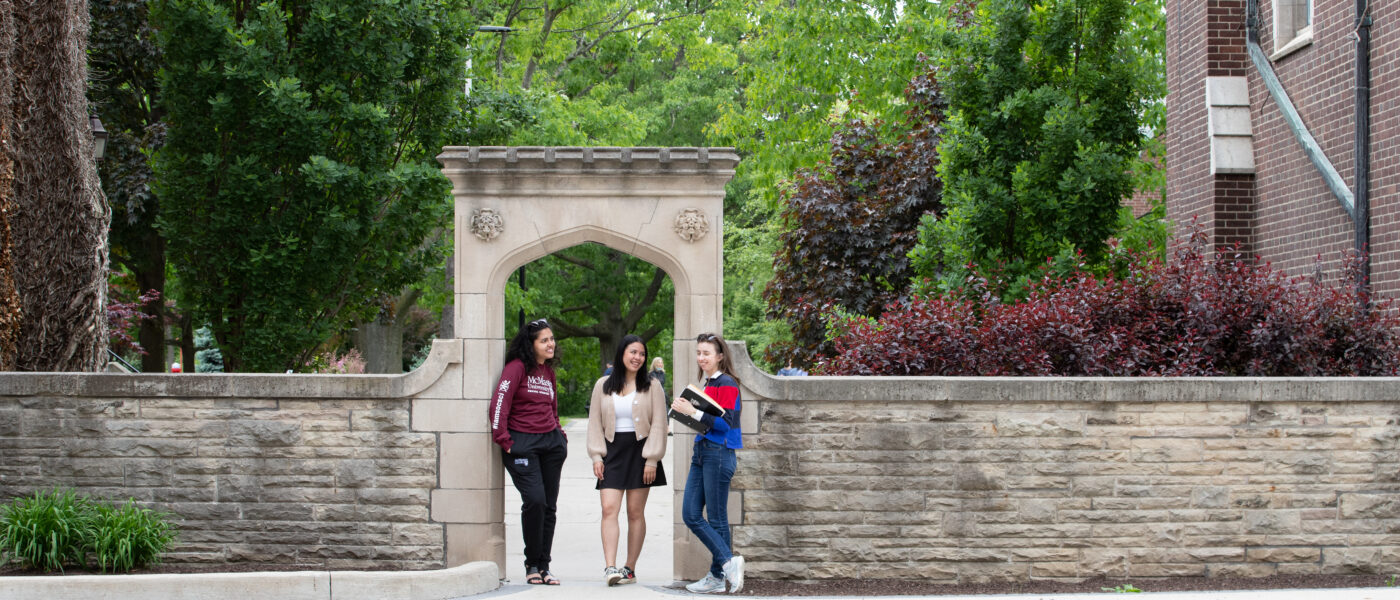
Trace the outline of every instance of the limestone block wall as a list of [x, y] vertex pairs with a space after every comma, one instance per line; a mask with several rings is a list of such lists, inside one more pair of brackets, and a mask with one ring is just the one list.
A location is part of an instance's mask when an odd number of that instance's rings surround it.
[[[469, 510], [438, 499], [445, 493], [440, 453], [453, 410], [461, 389], [460, 342], [438, 342], [425, 366], [404, 376], [0, 374], [0, 500], [58, 486], [116, 500], [131, 499], [174, 514], [181, 533], [167, 562], [257, 562], [325, 568], [427, 569], [451, 563], [445, 553], [445, 528], [470, 522]], [[445, 451], [446, 472], [462, 471], [463, 460]]]
[[735, 519], [734, 543], [756, 578], [927, 578], [957, 582], [1091, 577], [1232, 576], [1329, 573], [1389, 573], [1400, 568], [1400, 379], [775, 378], [755, 370], [745, 354], [737, 361], [747, 407], [756, 411], [756, 434], [748, 430], [734, 483], [743, 517]]

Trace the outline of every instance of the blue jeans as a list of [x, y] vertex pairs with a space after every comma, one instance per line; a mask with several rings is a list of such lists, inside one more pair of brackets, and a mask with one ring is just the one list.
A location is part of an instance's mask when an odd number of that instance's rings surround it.
[[711, 553], [713, 557], [710, 574], [723, 578], [722, 565], [732, 557], [731, 546], [731, 536], [727, 515], [727, 501], [730, 484], [736, 468], [736, 455], [734, 450], [702, 438], [695, 444], [683, 498], [683, 521]]

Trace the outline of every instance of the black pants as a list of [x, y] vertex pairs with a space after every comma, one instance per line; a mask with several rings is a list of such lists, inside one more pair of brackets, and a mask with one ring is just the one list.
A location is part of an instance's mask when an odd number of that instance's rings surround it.
[[521, 519], [524, 542], [525, 566], [548, 570], [557, 517], [557, 503], [563, 464], [567, 455], [567, 442], [561, 430], [557, 429], [548, 433], [536, 434], [510, 431], [513, 444], [510, 453], [502, 453], [504, 464], [522, 498]]

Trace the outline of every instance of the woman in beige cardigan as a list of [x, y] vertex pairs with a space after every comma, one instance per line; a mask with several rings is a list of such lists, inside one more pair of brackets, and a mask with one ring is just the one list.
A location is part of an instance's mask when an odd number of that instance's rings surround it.
[[[665, 477], [661, 462], [666, 450], [666, 393], [662, 384], [650, 379], [645, 370], [647, 349], [640, 336], [626, 335], [616, 350], [613, 373], [597, 380], [591, 398], [587, 435], [587, 446], [601, 498], [602, 514], [601, 531], [605, 563], [604, 579], [609, 586], [636, 582], [635, 567], [646, 533], [644, 510], [650, 487], [665, 485]], [[627, 506], [628, 534], [627, 560], [620, 569], [615, 565], [620, 533], [618, 516], [625, 496]]]

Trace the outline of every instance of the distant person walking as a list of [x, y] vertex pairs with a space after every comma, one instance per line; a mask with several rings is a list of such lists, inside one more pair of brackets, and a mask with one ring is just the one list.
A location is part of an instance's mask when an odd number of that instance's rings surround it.
[[[666, 394], [664, 387], [643, 372], [647, 356], [646, 344], [637, 335], [626, 335], [615, 352], [613, 373], [596, 381], [591, 397], [587, 434], [587, 449], [592, 461], [602, 508], [601, 533], [605, 565], [604, 580], [609, 586], [634, 583], [636, 579], [635, 569], [646, 535], [645, 507], [650, 487], [666, 485], [666, 480], [661, 461], [665, 454], [667, 437]], [[616, 560], [620, 534], [618, 518], [625, 497], [627, 508], [627, 557], [620, 569]]]
[[665, 389], [666, 381], [666, 376], [664, 368], [664, 360], [658, 356], [653, 359], [651, 363], [651, 370], [648, 375], [653, 379], [656, 379], [661, 385], [663, 389]]
[[672, 402], [671, 409], [700, 420], [707, 430], [696, 435], [688, 477], [684, 489], [682, 516], [685, 523], [712, 555], [711, 567], [704, 578], [685, 587], [695, 593], [724, 593], [727, 587], [730, 594], [742, 591], [744, 580], [744, 558], [733, 554], [731, 534], [727, 516], [727, 504], [731, 481], [737, 466], [736, 450], [742, 448], [740, 421], [741, 400], [738, 380], [732, 374], [733, 368], [725, 341], [717, 335], [706, 333], [697, 337], [696, 359], [705, 387], [704, 392], [726, 410], [724, 416], [718, 418], [696, 408], [687, 400], [678, 397]]
[[790, 359], [786, 366], [779, 369], [775, 374], [779, 376], [807, 376], [809, 373], [802, 369], [793, 366], [792, 362]]
[[522, 499], [521, 516], [527, 584], [559, 585], [559, 579], [549, 572], [563, 462], [567, 455], [567, 440], [560, 426], [554, 369], [556, 342], [545, 318], [524, 325], [508, 345], [505, 365], [489, 409], [493, 441], [501, 447], [503, 463]]

